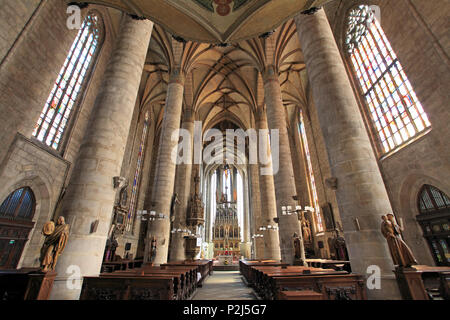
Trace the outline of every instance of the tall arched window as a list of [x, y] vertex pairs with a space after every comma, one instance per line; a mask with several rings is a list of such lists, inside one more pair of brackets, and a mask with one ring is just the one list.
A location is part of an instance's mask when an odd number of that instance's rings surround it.
[[15, 269], [19, 261], [30, 232], [34, 225], [33, 218], [36, 204], [35, 197], [31, 189], [27, 187], [23, 187], [13, 192], [4, 200], [0, 206], [0, 269]]
[[143, 160], [144, 159], [145, 149], [147, 138], [147, 133], [149, 125], [149, 112], [147, 111], [145, 115], [143, 128], [139, 148], [137, 161], [131, 193], [130, 207], [129, 208], [126, 224], [126, 231], [130, 232], [132, 229], [134, 224], [135, 216], [136, 203], [138, 198], [138, 193]]
[[436, 264], [443, 266], [450, 266], [450, 200], [448, 196], [438, 189], [430, 185], [424, 185], [419, 193], [418, 202], [418, 206], [420, 214], [417, 216], [417, 220], [422, 227], [424, 236], [428, 243]]
[[49, 96], [33, 132], [33, 136], [53, 149], [58, 150], [62, 141], [64, 132], [71, 118], [71, 114], [79, 102], [86, 80], [92, 71], [95, 59], [98, 53], [102, 38], [101, 19], [96, 13], [90, 13], [85, 19], [79, 32], [72, 46], [64, 64], [60, 71], [53, 88]]
[[347, 21], [348, 25], [346, 44], [355, 71], [368, 106], [383, 149], [387, 153], [408, 141], [431, 126], [427, 116], [410, 83], [398, 59], [380, 25], [373, 13], [367, 5], [362, 5], [351, 11]]

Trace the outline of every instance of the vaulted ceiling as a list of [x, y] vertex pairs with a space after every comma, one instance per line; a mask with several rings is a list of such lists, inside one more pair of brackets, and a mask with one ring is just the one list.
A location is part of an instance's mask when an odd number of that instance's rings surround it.
[[[264, 91], [261, 73], [267, 63], [276, 65], [279, 73], [284, 103], [286, 109], [287, 123], [298, 113], [298, 108], [306, 105], [306, 98], [305, 89], [307, 85], [307, 80], [303, 56], [293, 20], [289, 20], [284, 23], [265, 39], [260, 37], [255, 38], [224, 47], [205, 43], [189, 42], [183, 44], [183, 56], [182, 67], [186, 74], [184, 94], [184, 108], [194, 110], [196, 120], [202, 121], [204, 130], [212, 128], [223, 121], [230, 121], [244, 130], [255, 127], [255, 114], [264, 107]], [[168, 32], [159, 25], [155, 25], [144, 70], [143, 79], [139, 95], [141, 107], [152, 105], [154, 116], [161, 123], [163, 116], [163, 107], [165, 102], [169, 73], [174, 64], [173, 47], [176, 43]], [[270, 40], [275, 51], [268, 57], [265, 46]]]
[[65, 0], [69, 3], [89, 3], [107, 6], [141, 17], [146, 17], [163, 27], [172, 34], [190, 41], [213, 43], [233, 43], [252, 38], [273, 30], [300, 12], [316, 7], [322, 6], [331, 0], [209, 0], [83, 0], [77, 1]]

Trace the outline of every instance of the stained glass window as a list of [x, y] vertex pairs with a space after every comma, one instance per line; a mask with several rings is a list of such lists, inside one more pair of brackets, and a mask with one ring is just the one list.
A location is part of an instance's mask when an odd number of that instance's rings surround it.
[[450, 200], [447, 195], [438, 189], [430, 185], [424, 185], [420, 193], [419, 198], [419, 212], [424, 213], [431, 212], [446, 208], [450, 208]]
[[138, 197], [138, 192], [140, 180], [140, 176], [142, 168], [142, 163], [144, 158], [145, 148], [147, 137], [147, 133], [149, 125], [149, 113], [147, 112], [145, 116], [142, 135], [139, 148], [136, 168], [134, 176], [133, 184], [131, 194], [130, 206], [129, 209], [126, 224], [126, 231], [130, 232], [132, 229], [134, 223], [134, 219], [137, 199]]
[[363, 92], [383, 149], [386, 153], [398, 147], [414, 137], [419, 133], [431, 126], [427, 116], [383, 30], [373, 13], [367, 5], [362, 5], [351, 11], [348, 20], [348, 27], [346, 45], [355, 71]]
[[64, 64], [60, 71], [53, 88], [49, 96], [33, 132], [33, 136], [53, 149], [58, 150], [65, 130], [68, 124], [72, 112], [78, 101], [77, 100], [81, 95], [84, 81], [91, 70], [91, 66], [99, 47], [101, 34], [100, 30], [100, 18], [96, 14], [92, 13], [86, 17], [78, 34], [71, 48]]
[[311, 157], [306, 133], [305, 128], [303, 114], [300, 110], [300, 115], [299, 132], [302, 138], [302, 143], [307, 162], [309, 178], [310, 178], [310, 186], [312, 193], [314, 203], [315, 215], [315, 220], [316, 228], [317, 232], [324, 232], [323, 221], [321, 215], [321, 211], [318, 198], [316, 185], [315, 183], [315, 179], [313, 171]]
[[3, 202], [0, 207], [0, 217], [5, 218], [15, 219], [30, 220], [33, 218], [35, 206], [35, 198], [33, 193], [31, 189], [27, 187], [16, 190], [10, 194]]

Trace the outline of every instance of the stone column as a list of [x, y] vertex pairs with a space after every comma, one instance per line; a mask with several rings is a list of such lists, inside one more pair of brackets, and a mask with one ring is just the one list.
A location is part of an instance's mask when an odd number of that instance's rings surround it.
[[[273, 219], [277, 217], [277, 211], [275, 193], [274, 179], [273, 175], [262, 175], [259, 170], [260, 193], [261, 203], [261, 226], [274, 225], [275, 224]], [[273, 230], [264, 232], [256, 231], [264, 235], [263, 239], [265, 248], [264, 259], [268, 259], [281, 260], [279, 232]], [[266, 129], [268, 128], [267, 119], [265, 111], [260, 111], [256, 116], [256, 124], [257, 130]], [[269, 171], [270, 171], [270, 167], [266, 167]]]
[[[178, 196], [179, 204], [175, 206], [174, 219], [175, 217], [172, 227], [176, 229], [186, 229], [186, 221], [188, 206], [190, 198], [192, 167], [193, 141], [194, 127], [194, 115], [191, 109], [186, 109], [185, 111], [182, 125], [182, 129], [186, 130], [190, 135], [190, 140], [188, 144], [183, 144], [191, 147], [187, 150], [183, 149], [183, 153], [190, 162], [177, 165], [175, 182], [176, 180], [175, 192]], [[174, 233], [172, 236], [169, 261], [183, 261], [186, 259], [185, 250], [185, 243], [184, 236], [179, 233]]]
[[[251, 185], [251, 197], [253, 222], [253, 226], [254, 234], [260, 234], [259, 228], [262, 224], [261, 209], [261, 201], [259, 171], [259, 166], [256, 164], [250, 164], [249, 166]], [[253, 240], [255, 251], [255, 259], [264, 259], [264, 238], [257, 238], [253, 238]]]
[[[160, 143], [156, 168], [155, 183], [152, 198], [152, 206], [151, 210], [159, 214], [161, 213], [169, 217], [172, 198], [174, 194], [174, 188], [176, 169], [176, 164], [172, 159], [172, 151], [178, 146], [178, 140], [172, 140], [172, 133], [180, 127], [183, 100], [184, 86], [184, 77], [177, 68], [171, 73], [168, 87], [161, 132]], [[170, 237], [170, 218], [161, 220], [149, 221], [144, 259], [146, 261], [150, 260], [149, 255], [152, 236], [156, 238], [156, 256], [153, 262], [156, 266], [167, 262]]]
[[268, 125], [271, 130], [275, 129], [279, 129], [279, 170], [275, 173], [274, 178], [277, 212], [279, 219], [279, 227], [281, 256], [283, 261], [292, 264], [294, 259], [295, 252], [293, 240], [294, 233], [301, 236], [297, 214], [282, 216], [282, 206], [291, 206], [294, 211], [296, 204], [292, 197], [297, 194], [296, 190], [292, 160], [286, 121], [286, 116], [282, 100], [281, 89], [277, 71], [274, 66], [267, 66], [263, 76], [264, 82], [265, 98], [267, 109], [267, 113]]
[[243, 208], [244, 212], [243, 217], [243, 242], [248, 243], [250, 238], [250, 234], [249, 209], [249, 185], [248, 174], [244, 171], [242, 176], [243, 188], [243, 204], [244, 204]]
[[[65, 300], [78, 299], [83, 276], [97, 276], [100, 271], [111, 220], [116, 191], [113, 186], [113, 177], [120, 175], [121, 165], [123, 158], [143, 69], [153, 27], [153, 23], [147, 20], [137, 21], [127, 16], [122, 23], [118, 39], [107, 68], [101, 88], [93, 109], [92, 119], [85, 135], [64, 200], [62, 213], [70, 227], [70, 236], [66, 247], [58, 262], [57, 269], [58, 275], [51, 294], [51, 299]], [[79, 289], [68, 289], [66, 279], [71, 276], [70, 283]], [[97, 230], [92, 229], [93, 223], [98, 223]]]
[[325, 12], [321, 9], [313, 15], [300, 15], [295, 18], [309, 76], [312, 92], [329, 158], [332, 175], [337, 178], [338, 184], [336, 195], [353, 272], [366, 275], [368, 266], [374, 265], [381, 268], [381, 290], [367, 290], [370, 298], [390, 299], [401, 298], [392, 273], [393, 266], [386, 242], [380, 231], [381, 216], [393, 212], [361, 114]]

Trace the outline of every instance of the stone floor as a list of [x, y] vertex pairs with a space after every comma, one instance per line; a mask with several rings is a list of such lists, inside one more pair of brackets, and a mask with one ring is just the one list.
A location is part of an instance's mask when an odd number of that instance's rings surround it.
[[252, 289], [246, 286], [241, 279], [240, 271], [214, 271], [213, 275], [206, 280], [202, 288], [198, 288], [197, 291], [192, 300], [257, 300], [253, 293]]

